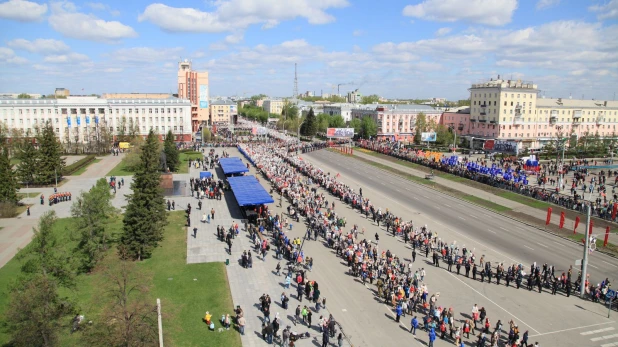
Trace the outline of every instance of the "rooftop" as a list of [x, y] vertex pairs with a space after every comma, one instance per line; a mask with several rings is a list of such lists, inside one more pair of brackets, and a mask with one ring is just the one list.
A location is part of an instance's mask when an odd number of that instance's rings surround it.
[[477, 83], [473, 83], [471, 89], [493, 88], [510, 89], [534, 89], [534, 90], [538, 89], [536, 84], [531, 81], [513, 80], [504, 80], [499, 78], [499, 75], [497, 80], [492, 78], [488, 81]]
[[613, 110], [618, 108], [618, 101], [592, 100], [577, 99], [563, 98], [537, 98], [536, 103], [537, 107], [572, 108], [604, 108]]

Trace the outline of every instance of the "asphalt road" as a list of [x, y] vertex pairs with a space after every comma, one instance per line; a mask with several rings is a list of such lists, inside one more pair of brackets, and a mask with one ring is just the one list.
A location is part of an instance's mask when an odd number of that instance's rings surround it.
[[[478, 260], [482, 254], [494, 265], [498, 262], [523, 264], [528, 268], [532, 262], [554, 264], [559, 274], [582, 255], [582, 247], [482, 208], [432, 190], [348, 157], [326, 151], [318, 151], [300, 156], [327, 172], [342, 174], [340, 180], [356, 188], [362, 186], [364, 195], [383, 210], [387, 208], [407, 220], [412, 219], [416, 225], [426, 224], [449, 243], [456, 240], [458, 244], [474, 250]], [[607, 309], [600, 305], [574, 298], [514, 288], [485, 283], [451, 273], [445, 270], [445, 264], [439, 269], [434, 267], [422, 257], [418, 256], [414, 268], [425, 267], [430, 293], [441, 292], [440, 304], [455, 308], [459, 319], [465, 318], [475, 303], [486, 308], [493, 327], [499, 318], [505, 324], [512, 319], [518, 323], [522, 332], [528, 330], [531, 337], [530, 342], [539, 341], [542, 346], [614, 346], [618, 346], [618, 326], [615, 311], [611, 319], [607, 319]], [[304, 250], [315, 259], [313, 277], [326, 285], [331, 311], [342, 312], [337, 318], [351, 335], [356, 346], [426, 345], [426, 333], [418, 334], [419, 339], [412, 339], [407, 329], [410, 325], [410, 317], [405, 317], [400, 324], [394, 324], [391, 309], [374, 299], [371, 291], [375, 286], [365, 286], [345, 274], [348, 268], [320, 243], [307, 241]], [[387, 237], [384, 230], [338, 201], [336, 211], [347, 218], [348, 225], [355, 224], [366, 228], [366, 237], [372, 239], [376, 231], [380, 233], [380, 248], [410, 259], [411, 248], [396, 238]], [[592, 254], [590, 270], [595, 281], [606, 277], [618, 281], [618, 260], [604, 255]], [[446, 341], [436, 341], [436, 346], [448, 346]], [[291, 235], [302, 234], [302, 228], [296, 228]], [[471, 338], [466, 345], [473, 345]]]

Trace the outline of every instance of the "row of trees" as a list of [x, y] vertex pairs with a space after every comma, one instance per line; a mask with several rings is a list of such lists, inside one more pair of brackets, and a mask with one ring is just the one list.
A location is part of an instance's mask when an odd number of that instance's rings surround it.
[[77, 241], [75, 249], [71, 252], [60, 246], [55, 227], [57, 219], [54, 211], [49, 211], [42, 216], [31, 243], [18, 256], [22, 263], [20, 279], [10, 288], [10, 298], [5, 321], [15, 346], [54, 346], [58, 344], [60, 329], [64, 329], [65, 321], [80, 311], [73, 298], [65, 294], [79, 292], [75, 279], [77, 274], [88, 273], [101, 267], [106, 278], [99, 293], [91, 293], [100, 297], [100, 304], [103, 308], [101, 315], [93, 319], [97, 322], [85, 330], [82, 336], [84, 345], [126, 346], [155, 345], [157, 340], [157, 318], [153, 303], [147, 303], [148, 286], [145, 276], [136, 270], [132, 260], [142, 260], [149, 257], [163, 237], [163, 229], [167, 222], [163, 196], [159, 186], [160, 174], [160, 147], [157, 135], [152, 130], [142, 145], [138, 169], [131, 184], [132, 194], [127, 196], [128, 202], [123, 221], [123, 230], [119, 241], [117, 259], [108, 252], [114, 241], [109, 231], [109, 223], [118, 217], [118, 211], [111, 205], [111, 195], [108, 182], [102, 177], [88, 192], [83, 192], [72, 204], [71, 213], [74, 218], [71, 227], [71, 237]]

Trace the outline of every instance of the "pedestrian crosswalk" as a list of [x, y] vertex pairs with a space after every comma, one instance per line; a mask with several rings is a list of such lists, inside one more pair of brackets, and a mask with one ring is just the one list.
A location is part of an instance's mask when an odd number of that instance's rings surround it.
[[608, 327], [582, 332], [579, 334], [583, 336], [589, 337], [592, 343], [600, 343], [599, 347], [618, 347], [618, 332], [615, 327]]

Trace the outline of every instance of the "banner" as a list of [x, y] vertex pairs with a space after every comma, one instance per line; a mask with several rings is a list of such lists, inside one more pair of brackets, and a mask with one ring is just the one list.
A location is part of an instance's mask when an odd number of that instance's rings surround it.
[[328, 128], [327, 131], [327, 137], [332, 138], [352, 138], [354, 135], [354, 128]]
[[550, 207], [548, 207], [546, 221], [546, 225], [549, 225], [551, 221], [552, 208]]
[[562, 229], [564, 225], [565, 219], [565, 212], [561, 212], [560, 219], [560, 221], [559, 228]]
[[421, 135], [421, 141], [424, 142], [435, 142], [437, 139], [437, 133], [435, 132], [422, 132]]
[[618, 209], [618, 203], [614, 203], [612, 213], [612, 219], [613, 221], [616, 217], [616, 216]]
[[67, 124], [70, 129], [71, 127], [71, 116], [68, 116], [67, 119]]
[[90, 116], [86, 116], [86, 124], [89, 125], [90, 123]]
[[607, 226], [606, 229], [604, 241], [603, 247], [606, 247], [607, 246], [610, 232], [610, 226]]
[[517, 150], [517, 142], [512, 141], [492, 140], [486, 140], [483, 147], [484, 150], [497, 152], [510, 153], [516, 154]]
[[200, 85], [199, 94], [199, 107], [202, 108], [207, 108], [209, 107], [208, 98], [208, 85]]
[[588, 235], [592, 235], [593, 225], [594, 223], [592, 219], [590, 221], [589, 232], [588, 230]]
[[76, 117], [77, 121], [77, 125], [80, 126], [81, 124], [81, 116], [78, 116]]
[[576, 234], [576, 230], [578, 226], [580, 221], [580, 217], [578, 215], [575, 220], [574, 229], [573, 233]]
[[98, 124], [99, 122], [99, 117], [97, 116], [95, 116], [95, 124]]

